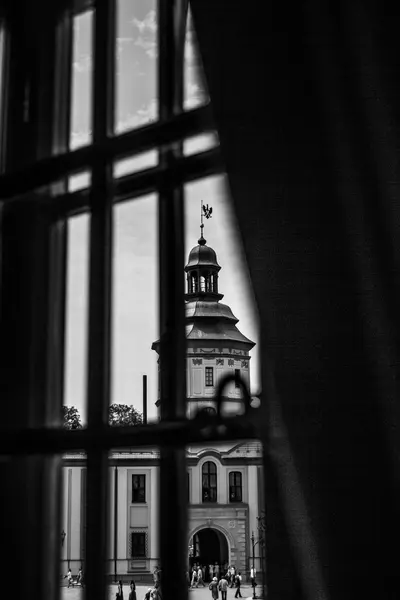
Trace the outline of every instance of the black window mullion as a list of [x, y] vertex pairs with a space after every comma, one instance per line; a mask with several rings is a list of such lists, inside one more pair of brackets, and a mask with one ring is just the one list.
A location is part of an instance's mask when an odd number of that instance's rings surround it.
[[[90, 196], [91, 220], [90, 245], [89, 331], [88, 384], [88, 428], [92, 430], [101, 430], [107, 426], [107, 421], [110, 391], [110, 362], [112, 262], [111, 258], [112, 206], [111, 173], [110, 162], [102, 155], [96, 155], [92, 165], [92, 186]], [[106, 600], [106, 578], [108, 495], [108, 451], [104, 450], [88, 450], [87, 461], [87, 590], [88, 597]], [[93, 96], [92, 106], [93, 142], [94, 147], [105, 142], [112, 126], [113, 116], [113, 82], [112, 71], [114, 62], [115, 8], [113, 0], [98, 0], [95, 4]]]
[[[174, 185], [174, 162], [182, 153], [182, 143], [164, 145], [160, 151], [160, 164], [167, 172], [159, 192], [160, 337], [161, 415], [162, 420], [175, 420], [184, 418], [186, 410], [185, 346], [184, 282], [181, 275], [184, 264], [183, 190], [181, 184]], [[176, 573], [176, 577], [163, 577], [163, 596], [169, 599], [184, 600], [187, 596], [187, 587], [185, 579], [185, 565], [187, 546], [186, 534], [187, 524], [186, 466], [185, 446], [176, 449], [160, 448], [160, 550], [161, 568], [164, 573]], [[159, 86], [160, 118], [161, 122], [171, 119], [182, 111], [183, 81], [183, 53], [184, 11], [187, 0], [158, 0]], [[170, 535], [170, 514], [175, 514], [175, 536]]]

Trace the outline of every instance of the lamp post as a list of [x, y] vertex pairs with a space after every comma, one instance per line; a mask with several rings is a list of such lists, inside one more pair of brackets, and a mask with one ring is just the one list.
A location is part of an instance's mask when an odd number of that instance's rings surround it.
[[252, 572], [253, 576], [252, 579], [253, 595], [253, 599], [256, 599], [255, 582], [255, 547], [257, 543], [255, 540], [254, 535], [254, 531], [252, 531], [251, 539], [252, 545]]

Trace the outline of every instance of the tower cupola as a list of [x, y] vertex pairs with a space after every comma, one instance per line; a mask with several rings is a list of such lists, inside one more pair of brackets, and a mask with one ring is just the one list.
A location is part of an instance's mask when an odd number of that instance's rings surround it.
[[186, 300], [205, 299], [211, 299], [218, 300], [224, 296], [218, 293], [218, 273], [221, 268], [217, 261], [217, 257], [215, 252], [211, 247], [207, 246], [206, 241], [202, 235], [198, 241], [198, 245], [193, 248], [189, 253], [188, 262], [185, 267], [185, 271], [187, 275], [187, 289]]

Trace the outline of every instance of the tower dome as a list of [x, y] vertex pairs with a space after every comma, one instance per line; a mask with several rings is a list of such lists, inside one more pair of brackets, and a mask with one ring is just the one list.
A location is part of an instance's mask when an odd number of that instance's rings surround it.
[[192, 248], [189, 254], [188, 261], [185, 267], [185, 271], [187, 274], [187, 289], [186, 300], [192, 300], [197, 298], [205, 299], [206, 297], [218, 300], [224, 296], [218, 293], [218, 273], [221, 268], [217, 261], [216, 253], [206, 242], [202, 234], [198, 241], [198, 245]]
[[198, 268], [199, 266], [214, 267], [219, 271], [221, 267], [218, 263], [216, 253], [211, 247], [206, 245], [206, 241], [202, 235], [198, 241], [198, 246], [193, 247], [189, 254], [188, 262], [185, 268], [186, 273], [193, 268]]

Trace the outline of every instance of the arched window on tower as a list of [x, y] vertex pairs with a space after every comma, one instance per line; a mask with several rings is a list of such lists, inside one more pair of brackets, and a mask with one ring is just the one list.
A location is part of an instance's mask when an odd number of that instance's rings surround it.
[[206, 273], [206, 291], [208, 292], [212, 291], [211, 282], [211, 277], [210, 273]]
[[201, 292], [205, 292], [206, 290], [206, 278], [204, 274], [200, 275], [200, 290]]
[[242, 473], [233, 471], [229, 473], [229, 501], [234, 503], [235, 502], [242, 502]]
[[218, 286], [217, 282], [218, 280], [218, 276], [217, 274], [213, 274], [212, 276], [212, 280], [213, 292], [217, 293], [218, 291]]
[[196, 293], [198, 290], [198, 276], [197, 272], [193, 272], [190, 276], [190, 292], [192, 293]]
[[216, 466], [214, 462], [208, 461], [203, 464], [202, 471], [202, 499], [203, 503], [213, 502], [217, 502], [217, 470]]

